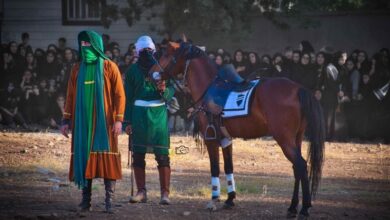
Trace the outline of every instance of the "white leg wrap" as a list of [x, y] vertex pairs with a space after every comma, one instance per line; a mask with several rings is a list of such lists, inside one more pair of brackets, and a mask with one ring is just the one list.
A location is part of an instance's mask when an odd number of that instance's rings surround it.
[[211, 180], [212, 193], [212, 197], [219, 197], [220, 195], [220, 181], [219, 177], [212, 177]]
[[227, 189], [228, 193], [235, 191], [236, 191], [234, 177], [232, 172], [231, 174], [227, 174], [226, 177], [227, 185]]

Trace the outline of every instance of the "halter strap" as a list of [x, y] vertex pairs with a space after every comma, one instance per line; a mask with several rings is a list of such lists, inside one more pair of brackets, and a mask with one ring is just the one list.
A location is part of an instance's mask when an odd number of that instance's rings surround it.
[[[179, 50], [175, 51], [170, 61], [166, 67], [166, 71], [160, 64], [157, 59], [154, 58], [156, 63], [160, 70], [160, 71], [165, 72], [167, 73], [169, 77], [174, 83], [179, 90], [180, 92], [185, 93], [181, 87], [175, 79], [171, 73], [177, 62], [177, 58], [183, 53], [183, 48], [181, 47], [180, 46]], [[188, 106], [186, 106], [185, 111], [186, 111], [191, 108], [195, 108], [196, 109], [194, 113], [193, 114], [197, 112], [202, 111], [202, 107], [200, 106], [196, 108], [196, 105], [200, 102], [201, 102], [206, 93], [208, 89], [212, 83], [210, 83], [207, 88], [204, 92], [200, 97], [200, 98], [195, 101], [194, 102], [191, 98], [191, 104]], [[185, 83], [186, 82], [186, 78], [188, 71], [189, 66], [192, 58], [196, 58], [194, 57], [186, 57], [185, 67], [183, 79]], [[192, 49], [193, 45], [189, 45], [189, 50], [192, 51]]]
[[187, 84], [186, 81], [187, 81], [186, 78], [188, 70], [189, 65], [191, 61], [190, 59], [186, 60], [185, 68], [183, 78], [185, 86]]

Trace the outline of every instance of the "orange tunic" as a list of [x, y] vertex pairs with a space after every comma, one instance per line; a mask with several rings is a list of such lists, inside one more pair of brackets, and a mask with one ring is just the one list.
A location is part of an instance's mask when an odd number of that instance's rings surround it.
[[[110, 152], [94, 152], [91, 150], [87, 164], [85, 175], [85, 179], [101, 178], [114, 179], [121, 179], [122, 175], [121, 166], [121, 158], [118, 146], [118, 140], [112, 131], [114, 123], [118, 121], [122, 122], [125, 108], [125, 95], [120, 71], [115, 63], [109, 60], [104, 60], [104, 100], [105, 114], [110, 147]], [[70, 119], [74, 125], [74, 115], [78, 113], [75, 111], [77, 78], [79, 70], [79, 64], [76, 64], [72, 69], [70, 78], [68, 83], [67, 94], [64, 113], [63, 116], [64, 119]], [[72, 145], [71, 149], [72, 153], [71, 157], [69, 175], [69, 180], [73, 182], [73, 134], [72, 137]]]

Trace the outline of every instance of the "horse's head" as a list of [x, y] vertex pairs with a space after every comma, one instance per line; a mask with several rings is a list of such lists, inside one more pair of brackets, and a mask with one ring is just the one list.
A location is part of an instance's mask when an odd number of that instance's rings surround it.
[[176, 76], [179, 74], [184, 72], [186, 60], [189, 59], [188, 54], [189, 56], [190, 47], [191, 49], [192, 45], [187, 43], [181, 43], [181, 44], [173, 42], [169, 42], [167, 46], [166, 52], [162, 55], [156, 64], [150, 69], [150, 73], [159, 72], [161, 75], [162, 79], [168, 79]]

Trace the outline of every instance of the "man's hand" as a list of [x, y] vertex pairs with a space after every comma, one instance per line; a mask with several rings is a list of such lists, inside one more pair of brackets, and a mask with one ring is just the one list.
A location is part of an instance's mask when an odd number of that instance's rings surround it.
[[115, 123], [112, 130], [115, 136], [117, 136], [121, 133], [122, 129], [122, 122], [119, 121], [115, 122]]
[[68, 134], [69, 132], [69, 125], [67, 124], [65, 124], [61, 126], [60, 129], [61, 133], [67, 138], [69, 138]]
[[127, 125], [129, 126], [126, 126], [125, 131], [127, 135], [128, 133], [128, 135], [132, 134], [132, 129], [131, 125]]
[[162, 92], [164, 92], [166, 88], [166, 84], [164, 80], [161, 80], [157, 82], [157, 89]]

